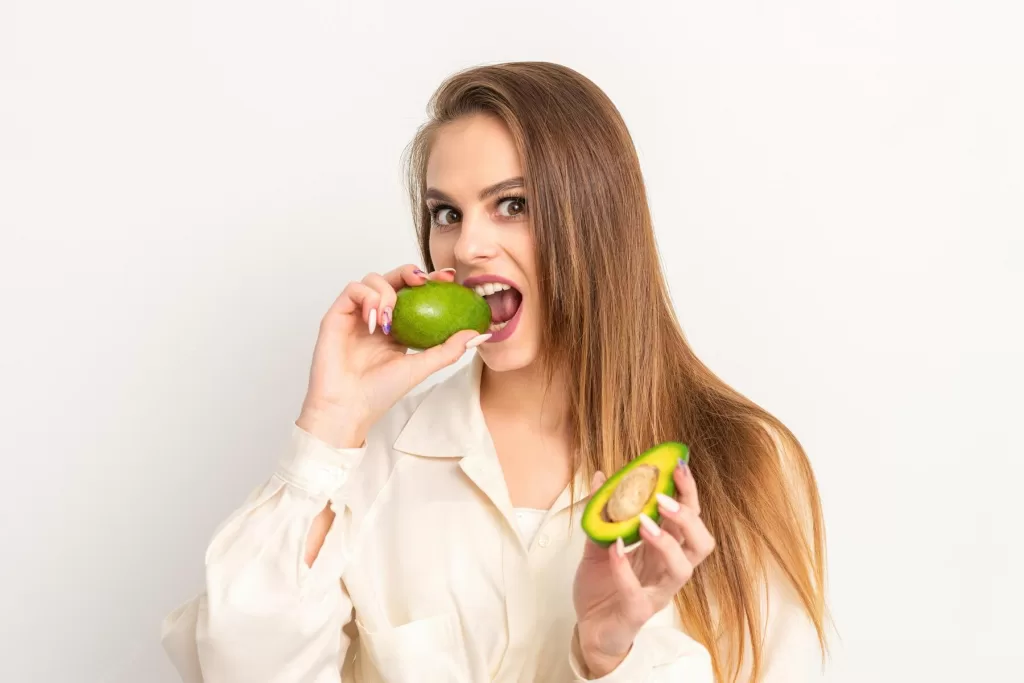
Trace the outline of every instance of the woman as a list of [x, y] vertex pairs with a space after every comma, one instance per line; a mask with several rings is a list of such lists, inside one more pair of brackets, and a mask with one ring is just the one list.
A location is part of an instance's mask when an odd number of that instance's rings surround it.
[[[207, 590], [165, 621], [164, 643], [185, 681], [599, 681], [622, 682], [801, 681], [818, 667], [824, 644], [823, 531], [814, 475], [795, 437], [776, 419], [725, 385], [695, 357], [678, 328], [659, 263], [640, 168], [629, 134], [613, 105], [593, 83], [569, 69], [547, 63], [516, 63], [468, 70], [446, 81], [432, 99], [431, 118], [410, 147], [410, 185], [420, 244], [430, 275], [411, 265], [349, 284], [322, 319], [306, 396], [281, 466], [220, 528], [207, 550]], [[578, 519], [590, 491], [643, 450], [668, 439], [689, 443], [694, 457], [675, 471], [678, 497], [659, 499], [660, 526], [645, 518], [639, 544], [601, 548], [583, 535]], [[423, 353], [409, 353], [389, 336], [397, 289], [424, 285], [428, 278], [456, 281], [484, 293], [493, 311], [490, 332], [463, 331]], [[432, 373], [456, 362], [470, 348], [474, 360], [447, 380], [415, 395], [406, 395]]]

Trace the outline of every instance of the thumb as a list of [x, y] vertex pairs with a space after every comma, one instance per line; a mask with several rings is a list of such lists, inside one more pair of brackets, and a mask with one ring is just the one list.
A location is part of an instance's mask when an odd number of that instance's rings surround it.
[[411, 372], [414, 383], [418, 384], [434, 373], [457, 362], [467, 350], [466, 344], [481, 335], [474, 330], [462, 330], [449, 337], [444, 343], [406, 357], [412, 368]]

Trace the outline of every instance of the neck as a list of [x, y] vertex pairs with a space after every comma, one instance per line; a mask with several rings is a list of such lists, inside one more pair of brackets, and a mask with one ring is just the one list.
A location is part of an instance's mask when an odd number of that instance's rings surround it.
[[535, 362], [528, 366], [512, 371], [494, 372], [483, 365], [480, 387], [481, 405], [485, 412], [502, 415], [504, 418], [522, 422], [524, 428], [537, 429], [546, 434], [564, 434], [568, 427], [568, 398], [566, 392], [566, 384], [558, 371], [549, 384], [541, 363]]

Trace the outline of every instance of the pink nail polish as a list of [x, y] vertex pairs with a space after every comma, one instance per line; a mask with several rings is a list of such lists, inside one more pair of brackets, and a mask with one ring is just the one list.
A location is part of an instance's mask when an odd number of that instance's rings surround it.
[[660, 504], [669, 512], [675, 512], [679, 510], [680, 506], [679, 502], [672, 498], [661, 493], [657, 493], [656, 497]]
[[624, 557], [625, 552], [625, 548], [624, 543], [621, 537], [616, 539], [615, 546], [616, 552], [619, 557]]
[[486, 333], [477, 336], [467, 342], [465, 348], [468, 349], [473, 348], [487, 341], [492, 336], [490, 333]]
[[648, 531], [648, 533], [655, 537], [659, 536], [662, 532], [661, 528], [647, 515], [641, 512], [639, 519], [642, 527]]

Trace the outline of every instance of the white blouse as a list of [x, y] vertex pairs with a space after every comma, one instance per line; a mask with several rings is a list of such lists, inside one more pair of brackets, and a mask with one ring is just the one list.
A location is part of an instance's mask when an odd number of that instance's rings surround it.
[[532, 544], [547, 514], [547, 510], [543, 510], [528, 508], [515, 508], [515, 514], [518, 531], [522, 537], [524, 545], [528, 547]]
[[[482, 681], [556, 683], [585, 680], [576, 639], [571, 585], [585, 544], [579, 520], [586, 497], [570, 506], [568, 487], [548, 511], [517, 511], [511, 506], [501, 470], [479, 406], [479, 357], [449, 379], [418, 395], [406, 397], [375, 426], [362, 449], [334, 449], [296, 426], [278, 470], [220, 525], [206, 552], [206, 589], [166, 617], [163, 626], [163, 645], [185, 683], [478, 683]], [[624, 661], [601, 681], [605, 683], [713, 683], [708, 652], [683, 631], [672, 605], [645, 624]], [[781, 601], [773, 602], [766, 647], [767, 683], [799, 683], [818, 662], [814, 633], [791, 597], [780, 592]], [[304, 563], [305, 541], [312, 521], [328, 502], [337, 516], [312, 567]], [[577, 475], [576, 491], [586, 493], [586, 483]]]

